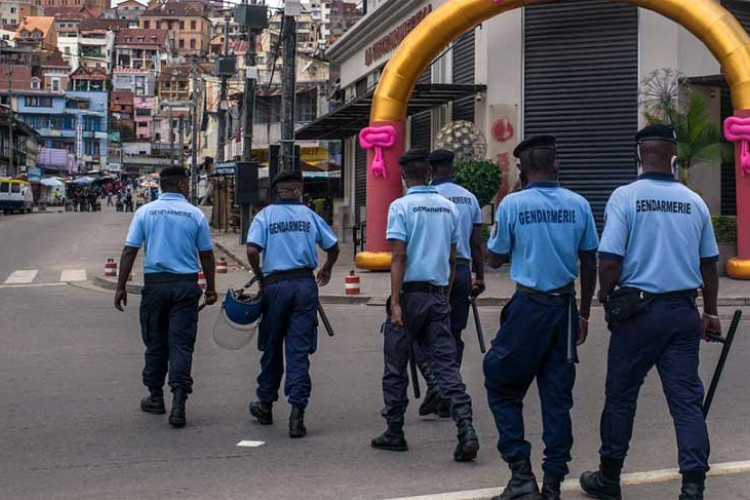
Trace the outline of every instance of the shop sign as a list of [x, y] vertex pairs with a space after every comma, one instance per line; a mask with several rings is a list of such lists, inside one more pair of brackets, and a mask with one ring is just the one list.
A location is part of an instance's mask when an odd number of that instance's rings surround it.
[[40, 182], [43, 172], [42, 168], [38, 167], [28, 167], [27, 170], [28, 182]]
[[489, 157], [501, 168], [503, 175], [503, 181], [498, 193], [498, 204], [507, 193], [516, 180], [517, 174], [512, 153], [518, 141], [516, 132], [517, 128], [517, 107], [512, 105], [506, 105], [492, 104], [490, 108], [490, 138], [488, 146]]
[[395, 50], [411, 31], [428, 15], [432, 12], [432, 6], [431, 4], [424, 7], [418, 11], [407, 20], [398, 26], [386, 35], [365, 49], [365, 62], [366, 66], [370, 66], [374, 63]]

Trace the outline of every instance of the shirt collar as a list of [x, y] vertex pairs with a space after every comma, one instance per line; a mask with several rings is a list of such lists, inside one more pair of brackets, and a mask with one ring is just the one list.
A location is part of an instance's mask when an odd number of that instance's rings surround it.
[[274, 202], [274, 204], [281, 205], [303, 205], [302, 201], [291, 199], [279, 199]]
[[662, 173], [654, 172], [645, 172], [639, 176], [639, 180], [653, 180], [671, 182], [677, 182], [677, 179], [671, 174]]
[[175, 200], [186, 201], [186, 197], [181, 194], [177, 193], [162, 193], [159, 198], [159, 199], [166, 200]]
[[436, 193], [438, 192], [436, 188], [432, 186], [422, 185], [420, 186], [416, 186], [412, 187], [407, 190], [407, 195], [418, 193]]
[[560, 188], [560, 183], [556, 181], [538, 181], [527, 184], [524, 190], [536, 188]]
[[435, 180], [432, 182], [432, 186], [437, 186], [442, 184], [451, 183], [456, 183], [454, 178], [446, 178], [439, 180]]

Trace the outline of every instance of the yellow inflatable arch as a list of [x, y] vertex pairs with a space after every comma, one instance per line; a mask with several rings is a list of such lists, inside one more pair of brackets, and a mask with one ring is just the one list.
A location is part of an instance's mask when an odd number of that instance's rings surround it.
[[[370, 127], [361, 134], [362, 144], [369, 149], [367, 189], [367, 249], [357, 256], [357, 266], [366, 269], [387, 269], [390, 265], [390, 246], [385, 240], [387, 211], [390, 203], [402, 194], [397, 160], [404, 150], [404, 126], [407, 115], [407, 105], [418, 79], [435, 58], [454, 40], [480, 23], [507, 11], [532, 4], [551, 3], [556, 0], [449, 0], [425, 18], [403, 41], [385, 68], [373, 99]], [[736, 278], [750, 278], [750, 147], [750, 37], [730, 12], [712, 0], [612, 0], [645, 8], [661, 14], [686, 28], [704, 43], [720, 63], [730, 86], [735, 113], [734, 122], [726, 124], [728, 138], [736, 142], [737, 162], [738, 257], [729, 263], [729, 273]]]

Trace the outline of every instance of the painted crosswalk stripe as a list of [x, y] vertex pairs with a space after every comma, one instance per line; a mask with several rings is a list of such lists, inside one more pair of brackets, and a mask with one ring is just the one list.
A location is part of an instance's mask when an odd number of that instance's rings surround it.
[[63, 270], [60, 277], [59, 282], [78, 282], [87, 280], [86, 269], [71, 269], [69, 270]]
[[38, 274], [38, 270], [16, 270], [6, 279], [4, 283], [9, 285], [14, 284], [27, 284], [32, 283]]
[[244, 440], [239, 442], [236, 446], [239, 447], [245, 447], [254, 448], [262, 446], [266, 443], [262, 441], [256, 441]]

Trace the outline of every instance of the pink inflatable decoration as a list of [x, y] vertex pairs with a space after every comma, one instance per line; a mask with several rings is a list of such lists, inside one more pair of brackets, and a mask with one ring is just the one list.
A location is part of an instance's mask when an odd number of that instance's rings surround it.
[[361, 148], [368, 150], [374, 150], [374, 157], [371, 163], [371, 172], [375, 178], [383, 178], [387, 177], [387, 167], [383, 155], [383, 148], [390, 148], [394, 146], [396, 138], [396, 129], [392, 126], [382, 126], [380, 127], [367, 127], [361, 131], [359, 136]]
[[741, 142], [740, 157], [740, 161], [742, 170], [745, 175], [750, 175], [750, 146], [748, 141], [750, 141], [750, 118], [730, 117], [725, 120], [724, 130], [727, 140], [737, 143]]

